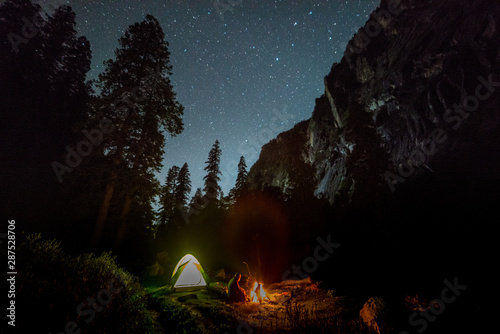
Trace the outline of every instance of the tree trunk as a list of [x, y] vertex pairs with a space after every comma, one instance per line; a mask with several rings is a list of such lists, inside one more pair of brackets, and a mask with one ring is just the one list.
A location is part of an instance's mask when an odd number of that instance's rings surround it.
[[[114, 248], [117, 249], [120, 245], [125, 235], [127, 228], [127, 217], [131, 209], [132, 203], [132, 197], [129, 190], [126, 194], [125, 199], [120, 216], [119, 223], [119, 228], [115, 239]], [[133, 161], [131, 168], [131, 171], [135, 169], [139, 160], [143, 153], [143, 144], [145, 140], [146, 134], [145, 136], [146, 130], [145, 126], [144, 124], [141, 133], [141, 137], [139, 140], [137, 148], [137, 152]], [[143, 117], [147, 117], [147, 113], [146, 115]]]
[[114, 245], [114, 249], [117, 249], [120, 245], [125, 236], [125, 235], [127, 228], [127, 219], [126, 219], [131, 209], [132, 203], [132, 198], [128, 193], [125, 198], [124, 204], [122, 208], [122, 211], [120, 215], [120, 225], [116, 236]]
[[91, 240], [91, 246], [95, 248], [99, 246], [101, 240], [105, 222], [107, 218], [111, 201], [114, 191], [116, 181], [117, 177], [116, 170], [111, 173], [110, 179], [106, 186], [104, 198], [103, 198], [96, 222], [94, 228], [93, 234]]

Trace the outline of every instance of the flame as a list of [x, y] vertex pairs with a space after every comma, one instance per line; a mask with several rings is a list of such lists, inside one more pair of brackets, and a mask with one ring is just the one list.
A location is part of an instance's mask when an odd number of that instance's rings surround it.
[[252, 289], [250, 293], [252, 303], [253, 302], [262, 302], [263, 299], [267, 297], [267, 295], [264, 289], [263, 288], [263, 284], [258, 282], [255, 282]]

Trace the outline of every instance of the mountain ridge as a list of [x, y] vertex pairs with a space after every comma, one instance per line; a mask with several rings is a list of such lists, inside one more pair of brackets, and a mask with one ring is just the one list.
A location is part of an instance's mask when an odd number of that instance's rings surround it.
[[[298, 158], [314, 170], [313, 176], [307, 178], [316, 196], [328, 199], [331, 205], [338, 200], [348, 203], [360, 196], [366, 198], [380, 194], [389, 195], [406, 184], [414, 183], [426, 174], [455, 173], [462, 177], [474, 179], [478, 175], [474, 161], [478, 161], [481, 166], [481, 177], [497, 179], [500, 134], [500, 116], [495, 107], [500, 97], [500, 33], [500, 5], [492, 1], [482, 0], [471, 3], [464, 1], [409, 1], [383, 0], [367, 22], [350, 41], [340, 62], [333, 64], [331, 71], [324, 79], [325, 93], [317, 99], [313, 113], [304, 132], [305, 122], [276, 137], [281, 140], [264, 145], [259, 159], [249, 172], [249, 180], [252, 188], [279, 187], [285, 192], [303, 182], [305, 178], [292, 174]], [[272, 165], [273, 156], [280, 155], [280, 151], [291, 151], [288, 156], [281, 154], [281, 163]], [[287, 146], [296, 147], [292, 151]], [[266, 178], [261, 178], [265, 170]]]

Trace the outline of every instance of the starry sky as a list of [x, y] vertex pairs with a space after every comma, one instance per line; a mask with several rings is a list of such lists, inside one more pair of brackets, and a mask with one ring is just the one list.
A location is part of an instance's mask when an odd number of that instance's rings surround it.
[[129, 25], [143, 20], [150, 13], [158, 19], [169, 42], [173, 69], [172, 83], [179, 102], [185, 107], [183, 133], [166, 141], [164, 167], [158, 179], [163, 183], [168, 169], [174, 165], [181, 166], [187, 161], [191, 174], [193, 192], [203, 185], [204, 168], [208, 153], [217, 138], [221, 144], [221, 186], [225, 195], [234, 186], [239, 158], [244, 154], [249, 169], [257, 159], [262, 145], [300, 121], [311, 117], [315, 100], [324, 92], [323, 77], [328, 74], [333, 63], [340, 61], [347, 44], [357, 30], [364, 25], [370, 14], [379, 4], [379, 0], [214, 0], [65, 0], [76, 11], [77, 31], [89, 39], [92, 47], [92, 69], [87, 78], [94, 79], [103, 69], [103, 61], [112, 58], [120, 38]]

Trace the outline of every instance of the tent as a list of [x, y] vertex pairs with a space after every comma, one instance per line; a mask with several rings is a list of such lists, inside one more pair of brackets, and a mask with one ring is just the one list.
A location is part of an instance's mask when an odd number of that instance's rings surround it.
[[171, 284], [175, 292], [176, 289], [191, 288], [199, 288], [208, 286], [209, 282], [209, 277], [205, 272], [197, 259], [191, 254], [187, 254], [178, 262], [173, 272], [171, 279]]

